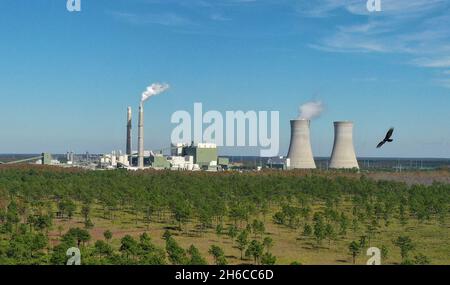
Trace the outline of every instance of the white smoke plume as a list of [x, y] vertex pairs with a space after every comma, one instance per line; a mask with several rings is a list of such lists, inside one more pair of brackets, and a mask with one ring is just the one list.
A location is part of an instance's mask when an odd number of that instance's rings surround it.
[[324, 104], [320, 101], [312, 101], [304, 104], [300, 106], [299, 111], [299, 115], [298, 119], [309, 120], [311, 120], [317, 117], [319, 117], [324, 110]]
[[169, 89], [170, 86], [168, 84], [164, 83], [155, 83], [146, 88], [148, 89], [142, 93], [141, 103], [147, 100], [151, 97], [162, 93], [168, 89]]

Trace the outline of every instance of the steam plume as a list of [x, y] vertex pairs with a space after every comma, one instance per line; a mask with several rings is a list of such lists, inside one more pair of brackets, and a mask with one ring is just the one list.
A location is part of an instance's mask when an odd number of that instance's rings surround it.
[[320, 116], [324, 109], [324, 104], [320, 101], [312, 101], [304, 104], [300, 106], [299, 110], [300, 112], [298, 119], [309, 120], [313, 119]]
[[168, 89], [169, 89], [170, 86], [168, 84], [164, 83], [155, 83], [146, 88], [148, 89], [142, 93], [142, 97], [141, 102], [143, 102], [147, 100], [151, 97], [159, 94], [162, 93]]

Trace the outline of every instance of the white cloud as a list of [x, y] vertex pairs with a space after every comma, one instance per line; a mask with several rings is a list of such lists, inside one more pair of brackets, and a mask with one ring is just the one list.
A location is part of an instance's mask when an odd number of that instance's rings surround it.
[[129, 23], [138, 25], [145, 24], [155, 24], [165, 26], [184, 26], [192, 24], [192, 21], [186, 18], [174, 13], [150, 14], [138, 14], [123, 12], [107, 12], [115, 18]]
[[413, 64], [421, 67], [440, 68], [446, 68], [450, 67], [450, 57], [445, 57], [443, 58], [436, 58], [432, 59], [428, 58], [418, 58], [413, 60], [412, 62]]
[[[333, 22], [330, 18], [338, 14], [347, 13], [348, 17], [344, 24], [336, 25], [328, 28], [331, 32], [325, 32], [325, 36], [308, 46], [322, 51], [333, 52], [397, 53], [410, 56], [410, 63], [418, 67], [439, 69], [450, 68], [450, 1], [444, 0], [382, 0], [382, 12], [372, 13], [368, 12], [365, 6], [365, 1], [341, 0], [320, 0], [319, 3], [303, 5], [304, 10], [300, 12], [300, 16], [317, 17], [326, 17], [328, 22]], [[442, 86], [450, 87], [450, 79], [436, 78], [435, 82]]]
[[[333, 15], [336, 11], [343, 10], [350, 14], [361, 15], [368, 15], [373, 14], [367, 10], [367, 0], [317, 0], [313, 1], [309, 0], [303, 0], [299, 1], [296, 1], [296, 9], [300, 14], [312, 17], [324, 17]], [[423, 13], [431, 10], [435, 10], [446, 5], [448, 1], [446, 0], [381, 0], [382, 6], [382, 11], [381, 13], [387, 16], [393, 15], [398, 16], [408, 17]]]
[[[170, 12], [161, 14], [153, 14], [111, 13], [115, 18], [135, 24], [155, 24], [172, 27], [188, 27], [192, 33], [196, 31], [213, 33], [217, 31], [208, 28], [209, 21], [216, 21], [218, 26], [221, 22], [229, 21], [239, 16], [244, 7], [247, 12], [254, 11], [253, 7], [264, 7], [280, 6], [295, 11], [294, 15], [298, 15], [303, 22], [305, 17], [312, 21], [317, 21], [317, 38], [306, 44], [312, 48], [327, 52], [362, 53], [389, 53], [407, 55], [405, 62], [416, 66], [425, 68], [446, 69], [450, 68], [450, 0], [382, 0], [382, 12], [368, 13], [366, 5], [367, 0], [188, 0], [145, 0], [149, 3], [162, 5], [179, 13]], [[181, 11], [190, 11], [185, 16]]]

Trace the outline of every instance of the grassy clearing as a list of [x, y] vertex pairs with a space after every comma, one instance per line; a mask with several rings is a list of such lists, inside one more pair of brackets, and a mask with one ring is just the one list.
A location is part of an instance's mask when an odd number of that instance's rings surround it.
[[[104, 240], [103, 231], [110, 230], [113, 234], [112, 245], [117, 249], [120, 245], [120, 239], [126, 235], [130, 235], [136, 238], [146, 231], [157, 246], [164, 248], [166, 242], [161, 238], [164, 232], [169, 229], [176, 240], [183, 248], [187, 248], [192, 244], [196, 246], [209, 263], [213, 264], [213, 258], [207, 253], [212, 244], [223, 248], [229, 264], [252, 264], [252, 259], [240, 260], [240, 252], [236, 246], [236, 242], [232, 240], [225, 234], [218, 236], [213, 228], [209, 228], [204, 231], [198, 231], [198, 224], [190, 222], [185, 225], [183, 230], [178, 230], [178, 225], [167, 213], [162, 221], [144, 222], [142, 218], [136, 223], [136, 216], [126, 211], [117, 212], [114, 220], [103, 219], [103, 212], [100, 206], [95, 206], [91, 218], [95, 226], [89, 231], [92, 237], [91, 245], [97, 240]], [[352, 265], [352, 259], [348, 251], [348, 246], [351, 241], [359, 239], [365, 232], [362, 228], [355, 232], [349, 229], [346, 237], [340, 236], [329, 244], [325, 239], [319, 247], [313, 237], [302, 237], [302, 227], [295, 229], [273, 223], [271, 216], [276, 212], [272, 210], [265, 219], [266, 232], [264, 236], [270, 236], [274, 242], [271, 252], [277, 259], [277, 264], [288, 264], [297, 261], [305, 265], [311, 264], [327, 265], [331, 264], [344, 265]], [[383, 264], [401, 264], [400, 250], [393, 244], [393, 240], [401, 235], [407, 235], [411, 237], [416, 247], [415, 253], [425, 254], [431, 260], [432, 264], [450, 264], [450, 230], [449, 221], [442, 225], [436, 221], [431, 221], [420, 223], [411, 219], [405, 227], [395, 220], [388, 227], [382, 226], [380, 230], [371, 241], [370, 246], [380, 247], [384, 244], [390, 250], [387, 259], [383, 260]], [[79, 212], [72, 220], [56, 220], [55, 225], [49, 234], [52, 244], [57, 244], [59, 240], [58, 226], [62, 225], [64, 233], [71, 227], [83, 227], [84, 221]], [[363, 251], [356, 259], [356, 264], [365, 264], [368, 258]], [[250, 239], [262, 240], [251, 233]], [[233, 224], [227, 220], [225, 224], [225, 229]], [[247, 224], [243, 223], [241, 228], [244, 229]], [[253, 218], [264, 220], [261, 216]]]

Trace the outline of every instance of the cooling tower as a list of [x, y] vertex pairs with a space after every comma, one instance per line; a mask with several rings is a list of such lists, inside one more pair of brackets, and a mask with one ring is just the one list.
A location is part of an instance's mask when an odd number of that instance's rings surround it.
[[353, 122], [343, 121], [345, 122], [334, 122], [335, 133], [334, 144], [331, 156], [329, 167], [332, 168], [345, 168], [349, 169], [354, 168], [359, 168], [354, 149], [353, 142]]
[[131, 158], [132, 152], [131, 147], [132, 149], [132, 112], [131, 107], [128, 107], [127, 112], [127, 125], [126, 144], [126, 154], [131, 164]]
[[143, 103], [141, 102], [139, 106], [139, 113], [138, 132], [138, 168], [142, 169], [143, 167], [144, 169], [144, 116]]
[[312, 169], [316, 168], [311, 148], [310, 137], [310, 120], [290, 120], [291, 128], [291, 137], [289, 150], [288, 155], [289, 160], [290, 158], [290, 164], [291, 168], [304, 169]]

